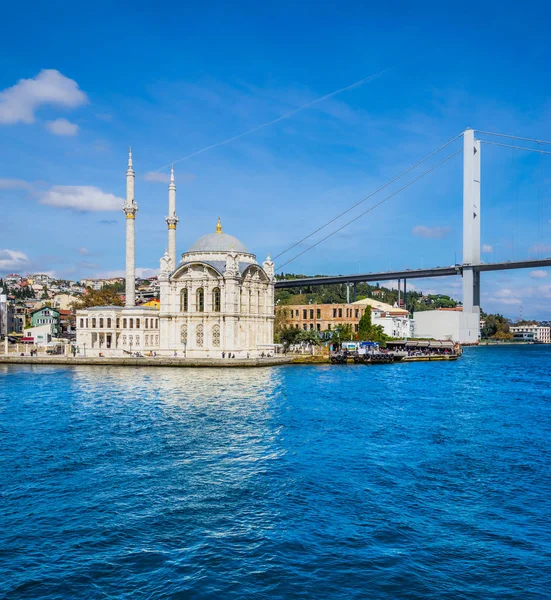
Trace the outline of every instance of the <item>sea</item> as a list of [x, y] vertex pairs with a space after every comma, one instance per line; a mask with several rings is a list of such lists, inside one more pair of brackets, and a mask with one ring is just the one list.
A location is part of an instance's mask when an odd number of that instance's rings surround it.
[[20, 366], [0, 365], [0, 598], [15, 599], [443, 599], [550, 599], [551, 593], [551, 346], [468, 347], [459, 361], [385, 365], [286, 366], [259, 368], [168, 368]]

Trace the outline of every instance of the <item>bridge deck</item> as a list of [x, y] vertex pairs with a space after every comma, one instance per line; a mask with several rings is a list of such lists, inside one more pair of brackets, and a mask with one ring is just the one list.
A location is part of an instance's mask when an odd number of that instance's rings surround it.
[[[358, 274], [305, 278], [290, 280], [278, 280], [275, 285], [277, 289], [359, 282], [390, 281], [388, 280], [427, 278], [459, 275], [463, 274], [463, 269], [472, 266], [466, 264], [458, 264], [453, 266], [423, 269], [392, 271]], [[472, 265], [473, 270], [478, 272], [543, 267], [551, 267], [551, 258], [491, 263], [482, 263], [478, 265]]]

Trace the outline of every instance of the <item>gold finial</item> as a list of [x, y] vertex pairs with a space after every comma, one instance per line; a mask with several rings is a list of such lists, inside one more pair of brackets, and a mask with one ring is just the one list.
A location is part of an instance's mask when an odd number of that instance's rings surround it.
[[220, 217], [218, 217], [218, 220], [216, 228], [216, 233], [222, 233], [222, 227]]

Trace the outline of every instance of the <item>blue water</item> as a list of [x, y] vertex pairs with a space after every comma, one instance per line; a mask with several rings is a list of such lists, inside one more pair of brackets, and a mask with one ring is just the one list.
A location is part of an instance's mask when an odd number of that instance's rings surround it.
[[547, 347], [469, 348], [458, 363], [418, 363], [410, 365], [293, 367], [257, 369], [173, 369], [0, 366], [0, 597], [101, 599], [384, 598], [549, 598], [551, 589], [551, 412], [551, 349]]

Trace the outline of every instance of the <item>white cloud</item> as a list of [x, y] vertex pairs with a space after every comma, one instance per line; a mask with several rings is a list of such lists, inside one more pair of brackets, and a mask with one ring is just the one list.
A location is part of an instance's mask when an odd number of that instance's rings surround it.
[[76, 81], [66, 77], [58, 71], [53, 69], [44, 69], [35, 77], [31, 79], [21, 79], [15, 85], [0, 92], [0, 124], [11, 124], [22, 123], [29, 124], [35, 122], [35, 111], [44, 105], [53, 105], [62, 107], [73, 108], [80, 106], [88, 102], [87, 96], [79, 87]]
[[547, 271], [538, 269], [539, 270], [535, 270], [531, 271], [530, 276], [531, 277], [535, 279], [542, 279], [547, 277], [548, 276], [548, 272]]
[[75, 136], [78, 132], [79, 126], [71, 122], [64, 118], [59, 118], [52, 121], [46, 121], [46, 128], [52, 133], [59, 136]]
[[412, 231], [413, 235], [426, 238], [439, 239], [444, 237], [452, 230], [448, 227], [434, 227], [432, 228], [420, 225], [413, 227]]
[[88, 249], [85, 247], [81, 247], [78, 252], [79, 252], [80, 255], [85, 256], [89, 255], [90, 254]]
[[82, 211], [92, 212], [97, 211], [110, 211], [121, 210], [124, 200], [112, 194], [103, 192], [101, 189], [91, 186], [53, 186], [51, 189], [41, 194], [40, 201], [42, 204], [65, 208], [70, 208]]
[[171, 180], [168, 174], [154, 171], [155, 172], [148, 172], [144, 175], [144, 179], [147, 181], [156, 182], [167, 183]]
[[0, 189], [21, 189], [29, 191], [33, 191], [33, 185], [23, 180], [11, 179], [0, 179]]
[[16, 271], [20, 269], [26, 268], [29, 263], [28, 257], [23, 253], [19, 251], [6, 249], [0, 249], [0, 270], [5, 270]]
[[529, 252], [535, 254], [543, 254], [548, 253], [548, 255], [551, 254], [551, 245], [545, 244], [536, 244], [529, 248]]
[[482, 247], [482, 252], [487, 253], [492, 253], [493, 251], [493, 246], [488, 244], [483, 244]]
[[503, 304], [510, 305], [516, 305], [521, 304], [521, 300], [518, 298], [516, 296], [512, 290], [508, 288], [504, 288], [497, 290], [494, 296], [495, 301]]

